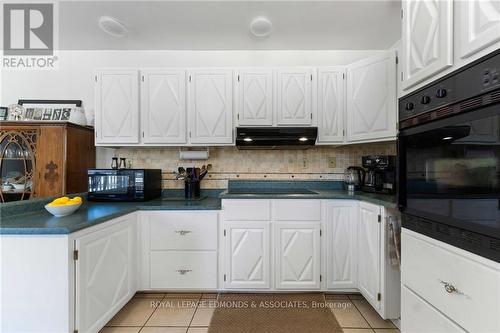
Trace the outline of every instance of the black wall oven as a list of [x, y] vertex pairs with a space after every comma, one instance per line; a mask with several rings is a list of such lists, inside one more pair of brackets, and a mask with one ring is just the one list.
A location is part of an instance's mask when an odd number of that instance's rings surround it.
[[496, 261], [500, 262], [500, 75], [500, 51], [497, 51], [399, 100], [400, 131], [398, 139], [398, 173], [399, 177], [398, 200], [404, 227]]

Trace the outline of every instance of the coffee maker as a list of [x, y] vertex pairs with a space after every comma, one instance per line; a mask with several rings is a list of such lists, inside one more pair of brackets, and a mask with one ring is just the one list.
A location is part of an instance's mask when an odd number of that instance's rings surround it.
[[392, 194], [396, 193], [396, 156], [388, 155], [373, 155], [371, 156], [362, 156], [362, 165], [366, 170], [366, 174], [364, 183], [362, 187], [362, 191], [369, 192]]

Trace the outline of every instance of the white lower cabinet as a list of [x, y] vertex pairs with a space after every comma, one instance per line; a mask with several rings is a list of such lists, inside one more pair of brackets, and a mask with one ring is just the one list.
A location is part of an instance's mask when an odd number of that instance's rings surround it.
[[[411, 290], [433, 308], [438, 311], [468, 332], [500, 332], [500, 264], [412, 231], [407, 229], [403, 229], [402, 236], [402, 281], [403, 287]], [[428, 317], [425, 313], [409, 311], [404, 311], [402, 318], [403, 327], [412, 327], [421, 321], [425, 321]], [[404, 310], [410, 306], [407, 302], [411, 303], [405, 295], [402, 300]], [[439, 329], [441, 325], [436, 325], [434, 329]]]
[[401, 299], [402, 303], [401, 313], [402, 323], [401, 331], [407, 333], [419, 333], [423, 332], [432, 333], [460, 333], [465, 331], [420, 297], [405, 286], [401, 287]]
[[381, 210], [380, 206], [364, 202], [359, 202], [358, 230], [358, 254], [357, 258], [358, 276], [358, 288], [362, 294], [373, 307], [378, 310], [380, 309], [380, 276], [381, 272], [380, 239], [380, 230]]
[[219, 275], [222, 290], [255, 290], [280, 291], [323, 290], [344, 292], [359, 290], [381, 316], [385, 319], [397, 319], [400, 315], [400, 276], [398, 264], [392, 266], [389, 257], [389, 242], [393, 240], [388, 225], [389, 217], [394, 218], [384, 207], [356, 200], [273, 199], [244, 199], [224, 199], [222, 203], [222, 230], [221, 234], [224, 239], [219, 244], [221, 251], [220, 260], [223, 261]]
[[224, 289], [311, 290], [318, 290], [321, 286], [321, 263], [320, 259], [321, 245], [320, 237], [321, 229], [321, 200], [295, 200], [290, 199], [270, 200], [266, 199], [248, 200], [248, 208], [244, 200], [235, 200], [222, 201], [224, 226], [223, 258], [224, 262], [222, 275]]
[[123, 307], [134, 294], [136, 290], [135, 281], [135, 213], [112, 221], [112, 225], [97, 231], [87, 234], [75, 239], [75, 246], [77, 250], [77, 255], [75, 275], [76, 279], [76, 295], [75, 328], [80, 332], [97, 332]]
[[329, 201], [325, 202], [326, 218], [326, 226], [327, 258], [326, 265], [327, 273], [326, 286], [328, 289], [353, 288], [357, 288], [357, 258], [356, 258], [358, 242], [357, 241], [357, 220], [358, 202], [347, 200], [337, 200], [335, 201]]
[[320, 289], [320, 223], [285, 223], [281, 222], [276, 224], [276, 280], [275, 285], [276, 289]]
[[218, 243], [217, 237], [218, 231], [218, 212], [214, 211], [150, 211], [141, 213], [140, 236], [141, 241], [139, 274], [140, 278], [139, 290], [187, 289], [192, 290], [217, 290], [217, 283], [218, 255], [217, 251]]
[[214, 251], [150, 251], [150, 268], [151, 278], [150, 283], [151, 289], [213, 289], [217, 288], [217, 253]]
[[235, 222], [232, 221], [225, 224], [224, 229], [225, 238], [224, 242], [225, 252], [224, 287], [230, 289], [244, 289], [248, 288], [253, 289], [270, 288], [270, 222], [255, 221]]

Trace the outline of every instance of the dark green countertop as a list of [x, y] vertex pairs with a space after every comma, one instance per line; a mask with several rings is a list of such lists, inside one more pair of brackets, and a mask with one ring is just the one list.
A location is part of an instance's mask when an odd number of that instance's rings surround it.
[[205, 197], [204, 199], [191, 201], [174, 198], [165, 200], [157, 199], [147, 202], [120, 202], [116, 203], [94, 202], [86, 202], [74, 213], [65, 217], [54, 217], [44, 209], [24, 214], [20, 214], [2, 217], [0, 223], [0, 234], [69, 234], [101, 223], [114, 218], [139, 210], [220, 210], [221, 206], [221, 200], [215, 197]]
[[38, 199], [22, 202], [2, 204], [0, 211], [0, 235], [32, 235], [55, 234], [69, 234], [101, 223], [114, 218], [139, 210], [221, 210], [221, 199], [349, 199], [365, 201], [391, 208], [397, 208], [395, 196], [360, 192], [350, 193], [342, 189], [342, 183], [322, 181], [318, 182], [304, 181], [233, 181], [229, 183], [229, 188], [245, 188], [264, 189], [311, 189], [314, 194], [233, 194], [227, 191], [215, 190], [202, 190], [202, 199], [196, 200], [185, 200], [182, 196], [181, 192], [173, 190], [164, 192], [164, 198], [152, 200], [147, 202], [120, 202], [116, 203], [94, 202], [85, 202], [76, 212], [69, 216], [57, 218], [48, 213], [43, 206], [53, 198]]
[[225, 191], [220, 194], [220, 199], [345, 199], [360, 200], [369, 202], [389, 208], [396, 208], [397, 205], [395, 196], [382, 194], [360, 192], [358, 191], [351, 193], [345, 190], [320, 190], [312, 189], [317, 194], [243, 194], [237, 193], [235, 194]]
[[[353, 193], [345, 190], [343, 182], [339, 181], [310, 181], [296, 180], [292, 181], [288, 180], [271, 181], [251, 180], [229, 180], [229, 188], [218, 196], [222, 199], [346, 199], [361, 200], [384, 206], [388, 208], [397, 208], [397, 201], [395, 195], [372, 193], [357, 191]], [[265, 192], [268, 190], [281, 190], [285, 192], [297, 190], [299, 193], [304, 190], [309, 190], [314, 193], [308, 194], [270, 194]], [[257, 193], [243, 194], [237, 192], [244, 192], [247, 190], [254, 191]]]

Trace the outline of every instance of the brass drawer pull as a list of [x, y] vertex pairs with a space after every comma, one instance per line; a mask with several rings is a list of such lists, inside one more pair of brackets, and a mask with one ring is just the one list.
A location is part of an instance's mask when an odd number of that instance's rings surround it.
[[186, 236], [184, 235], [188, 234], [192, 232], [189, 230], [178, 230], [174, 231], [174, 232], [182, 236]]
[[182, 275], [184, 275], [189, 272], [192, 272], [192, 270], [186, 269], [180, 269], [175, 271]]

